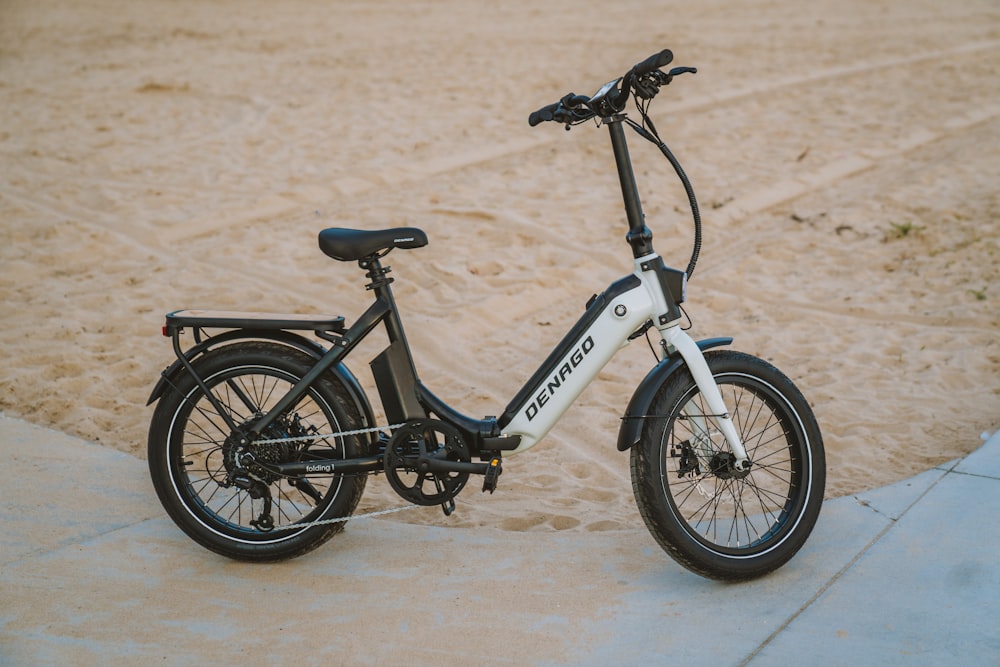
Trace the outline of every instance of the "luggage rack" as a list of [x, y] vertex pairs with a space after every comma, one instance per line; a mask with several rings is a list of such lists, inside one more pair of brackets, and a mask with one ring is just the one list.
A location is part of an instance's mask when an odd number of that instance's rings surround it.
[[186, 310], [172, 311], [166, 315], [166, 321], [163, 331], [164, 336], [173, 337], [185, 328], [202, 329], [290, 330], [309, 330], [319, 333], [339, 333], [345, 330], [344, 317], [324, 314], [308, 314], [296, 315], [255, 312], [208, 310]]

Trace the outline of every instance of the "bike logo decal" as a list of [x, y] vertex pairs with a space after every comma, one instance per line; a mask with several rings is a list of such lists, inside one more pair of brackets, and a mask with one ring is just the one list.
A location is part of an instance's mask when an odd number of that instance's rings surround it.
[[572, 374], [574, 370], [582, 361], [587, 354], [594, 348], [595, 344], [591, 336], [588, 336], [569, 356], [567, 361], [556, 371], [546, 383], [544, 388], [540, 390], [526, 410], [527, 421], [533, 420], [540, 410], [563, 384], [564, 380]]
[[334, 466], [330, 464], [307, 464], [305, 467], [305, 472], [308, 473], [319, 472], [328, 473], [332, 473], [334, 469]]

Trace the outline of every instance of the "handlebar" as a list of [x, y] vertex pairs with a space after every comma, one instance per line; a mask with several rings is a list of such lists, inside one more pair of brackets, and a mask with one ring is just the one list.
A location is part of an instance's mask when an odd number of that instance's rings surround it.
[[[652, 253], [651, 233], [645, 224], [622, 126], [626, 124], [642, 137], [657, 146], [672, 166], [685, 189], [691, 208], [695, 232], [693, 249], [686, 272], [689, 277], [693, 274], [701, 246], [701, 220], [693, 189], [680, 164], [660, 137], [648, 113], [649, 103], [664, 85], [668, 85], [676, 75], [698, 72], [694, 67], [675, 67], [667, 72], [660, 70], [674, 60], [672, 52], [665, 49], [636, 64], [623, 76], [607, 83], [591, 97], [568, 94], [558, 102], [542, 107], [529, 115], [529, 125], [534, 126], [546, 121], [564, 122], [567, 130], [573, 125], [598, 116], [609, 126], [611, 138], [629, 225], [628, 241], [636, 258]], [[635, 107], [642, 120], [640, 124], [623, 114], [630, 94], [635, 95]]]
[[529, 125], [533, 127], [545, 121], [556, 121], [568, 123], [579, 122], [594, 116], [587, 107], [590, 97], [569, 93], [558, 102], [545, 106], [529, 115]]
[[665, 49], [659, 53], [651, 56], [634, 66], [630, 72], [631, 75], [638, 77], [665, 66], [673, 61], [673, 54], [669, 49]]
[[[694, 68], [681, 67], [675, 68], [667, 75], [658, 70], [673, 61], [673, 53], [668, 49], [664, 49], [633, 66], [624, 76], [607, 84], [592, 97], [577, 95], [570, 93], [562, 98], [559, 102], [547, 105], [531, 113], [528, 120], [531, 127], [547, 121], [555, 121], [569, 125], [578, 123], [599, 115], [608, 116], [622, 111], [635, 85], [638, 93], [640, 89], [636, 84], [639, 79], [644, 79], [641, 89], [641, 96], [647, 98], [654, 96], [660, 85], [667, 85], [674, 75], [687, 72], [695, 72]], [[657, 74], [650, 80], [652, 73]]]
[[555, 118], [555, 114], [560, 107], [562, 105], [558, 102], [543, 107], [536, 111], [532, 112], [529, 116], [529, 126], [534, 127], [542, 122], [551, 121]]

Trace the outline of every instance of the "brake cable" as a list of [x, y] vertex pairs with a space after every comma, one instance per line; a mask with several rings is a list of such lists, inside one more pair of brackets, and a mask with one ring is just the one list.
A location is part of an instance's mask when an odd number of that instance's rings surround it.
[[657, 146], [672, 166], [684, 187], [689, 203], [694, 223], [694, 242], [692, 252], [686, 272], [689, 280], [692, 276], [699, 256], [702, 243], [702, 224], [698, 205], [693, 188], [683, 168], [664, 141], [659, 136], [647, 110], [652, 98], [644, 99], [635, 97], [636, 107], [643, 120], [642, 125], [627, 117], [623, 120], [642, 137]]

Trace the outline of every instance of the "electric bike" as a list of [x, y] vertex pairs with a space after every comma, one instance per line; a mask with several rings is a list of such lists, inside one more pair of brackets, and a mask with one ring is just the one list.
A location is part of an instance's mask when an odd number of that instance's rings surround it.
[[[726, 349], [732, 338], [692, 339], [683, 328], [687, 281], [693, 275], [701, 243], [701, 221], [690, 181], [649, 118], [648, 107], [663, 86], [695, 68], [663, 69], [674, 57], [666, 50], [647, 58], [590, 96], [570, 94], [530, 114], [529, 125], [552, 121], [569, 128], [590, 121], [609, 130], [628, 226], [625, 239], [633, 254], [634, 270], [588, 300], [584, 313], [498, 416], [473, 419], [444, 402], [419, 380], [383, 259], [391, 251], [426, 247], [428, 236], [416, 227], [371, 230], [334, 228], [319, 231], [319, 249], [333, 260], [358, 263], [374, 301], [350, 325], [341, 315], [301, 315], [184, 309], [167, 314], [163, 334], [171, 339], [176, 360], [163, 371], [148, 401], [156, 404], [148, 438], [148, 465], [158, 497], [173, 521], [198, 544], [227, 557], [249, 561], [275, 561], [308, 553], [336, 535], [353, 516], [370, 475], [381, 473], [407, 506], [441, 506], [447, 516], [472, 475], [482, 479], [482, 491], [496, 491], [504, 457], [526, 451], [540, 441], [618, 350], [634, 339], [647, 338], [657, 361], [638, 385], [622, 415], [616, 448], [629, 454], [633, 492], [640, 514], [653, 537], [672, 558], [699, 575], [727, 581], [759, 577], [785, 564], [802, 547], [818, 518], [824, 493], [825, 463], [821, 433], [810, 407], [792, 381], [765, 360]], [[685, 187], [695, 223], [695, 246], [686, 270], [671, 269], [654, 250], [652, 234], [645, 223], [626, 140], [625, 127], [659, 147]], [[369, 363], [387, 424], [377, 424], [371, 402], [344, 361], [364, 338], [382, 326], [389, 344]], [[632, 99], [641, 123], [625, 113]], [[181, 334], [190, 329], [194, 341], [185, 347]]]

